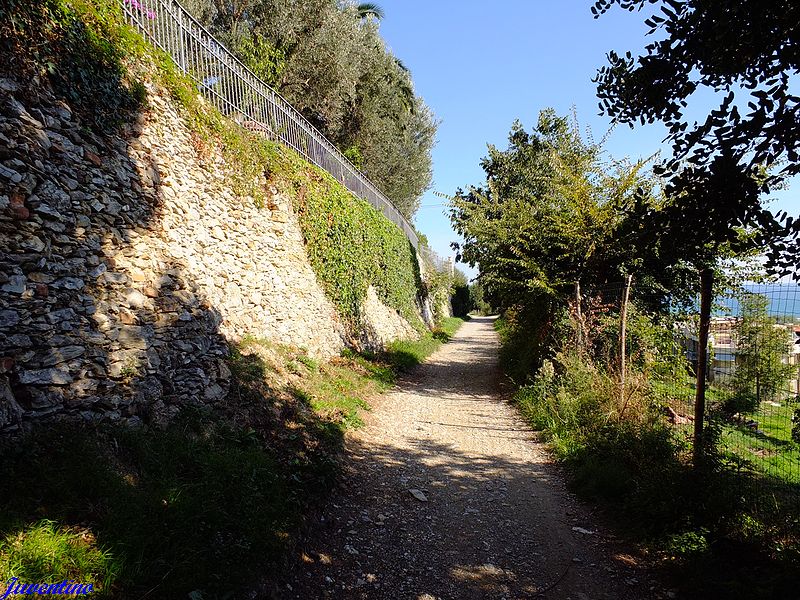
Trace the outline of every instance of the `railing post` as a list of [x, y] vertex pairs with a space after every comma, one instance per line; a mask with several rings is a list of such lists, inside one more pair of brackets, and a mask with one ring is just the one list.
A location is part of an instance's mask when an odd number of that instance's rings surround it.
[[186, 58], [186, 50], [184, 40], [185, 25], [184, 24], [184, 14], [179, 4], [177, 12], [178, 16], [178, 42], [180, 54], [180, 66], [184, 74], [188, 74], [188, 66]]

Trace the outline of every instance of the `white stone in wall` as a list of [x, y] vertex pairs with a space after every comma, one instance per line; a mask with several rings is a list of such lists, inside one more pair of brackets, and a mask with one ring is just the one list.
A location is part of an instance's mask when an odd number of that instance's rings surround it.
[[[191, 147], [190, 133], [171, 104], [164, 102], [143, 129], [139, 143], [147, 162], [156, 164], [162, 184], [161, 191], [170, 201], [164, 203], [159, 227], [154, 227], [145, 244], [151, 248], [158, 248], [167, 263], [184, 258], [187, 266], [181, 277], [194, 281], [199, 293], [207, 298], [222, 318], [220, 331], [234, 341], [247, 335], [306, 348], [315, 356], [325, 357], [337, 354], [343, 346], [342, 328], [335, 310], [317, 282], [306, 256], [298, 223], [292, 214], [276, 223], [268, 210], [257, 208], [251, 199], [238, 198], [225, 183], [225, 174], [217, 166], [212, 174], [206, 172], [208, 161], [202, 163], [194, 153], [175, 152], [176, 148]], [[275, 205], [290, 206], [288, 199], [277, 199]], [[278, 321], [291, 321], [296, 326], [277, 325]], [[291, 243], [278, 244], [278, 237], [288, 238]], [[146, 161], [139, 161], [140, 172], [147, 168]], [[164, 144], [165, 136], [175, 142]], [[165, 239], [159, 236], [160, 229], [166, 233]]]
[[386, 346], [390, 341], [398, 339], [415, 339], [419, 337], [415, 329], [400, 315], [394, 310], [385, 305], [379, 298], [373, 286], [368, 286], [366, 297], [361, 307], [361, 313], [363, 329], [362, 334], [362, 343], [371, 348], [381, 348]]

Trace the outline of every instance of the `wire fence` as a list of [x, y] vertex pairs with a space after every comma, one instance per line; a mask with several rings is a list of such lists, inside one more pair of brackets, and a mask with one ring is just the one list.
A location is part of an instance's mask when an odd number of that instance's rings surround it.
[[416, 250], [418, 239], [414, 229], [388, 198], [365, 176], [320, 132], [312, 125], [278, 93], [260, 79], [219, 42], [175, 0], [123, 0], [122, 5], [128, 21], [152, 43], [170, 55], [179, 69], [195, 81], [199, 92], [221, 112], [244, 128], [292, 148], [307, 160], [325, 170], [357, 197], [364, 199], [400, 228]]
[[781, 495], [800, 498], [800, 287], [796, 285], [745, 285], [738, 289], [718, 293], [713, 299], [708, 335], [704, 401], [704, 410], [696, 410], [700, 345], [700, 304], [696, 298], [677, 299], [631, 282], [589, 291], [577, 291], [571, 309], [578, 325], [575, 339], [597, 364], [604, 365], [619, 381], [619, 403], [630, 411], [656, 409], [681, 443], [690, 448], [694, 442], [697, 417], [701, 417], [720, 458], [741, 476], [740, 482], [756, 497]]

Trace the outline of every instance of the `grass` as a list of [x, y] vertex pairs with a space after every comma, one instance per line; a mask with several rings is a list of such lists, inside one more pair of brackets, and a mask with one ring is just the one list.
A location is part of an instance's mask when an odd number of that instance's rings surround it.
[[[791, 460], [797, 448], [789, 443], [792, 407], [764, 404], [757, 418], [761, 433], [732, 425], [730, 419], [712, 421], [705, 464], [693, 469], [685, 428], [669, 425], [660, 408], [666, 403], [682, 414], [693, 413], [685, 398], [694, 396], [690, 385], [653, 384], [645, 379], [641, 389], [647, 402], [637, 403], [636, 413], [626, 412], [624, 418], [615, 407], [618, 386], [603, 370], [574, 357], [560, 354], [555, 357], [556, 367], [548, 362], [530, 384], [519, 389], [516, 398], [521, 410], [535, 428], [542, 430], [556, 457], [568, 468], [571, 487], [583, 497], [600, 502], [626, 535], [644, 548], [655, 566], [662, 568], [688, 598], [718, 597], [732, 599], [793, 598], [800, 581], [800, 515], [796, 514], [798, 487], [787, 483], [786, 474], [768, 473], [766, 460], [779, 460], [777, 453], [758, 456], [763, 462], [754, 469], [741, 459], [769, 445], [782, 449], [782, 460]], [[711, 403], [721, 403], [727, 396], [724, 390], [712, 388]], [[631, 373], [631, 384], [642, 374]]]
[[722, 426], [721, 445], [725, 451], [747, 462], [750, 467], [756, 471], [789, 484], [796, 485], [800, 484], [800, 444], [792, 440], [792, 417], [797, 404], [782, 401], [778, 407], [762, 402], [758, 411], [744, 415], [743, 419], [751, 419], [757, 423], [757, 429], [738, 424], [727, 422]]
[[363, 364], [350, 358], [343, 357], [326, 364], [309, 366], [306, 362], [300, 361], [297, 366], [306, 369], [305, 375], [292, 389], [296, 398], [308, 405], [311, 409], [325, 418], [342, 424], [343, 428], [355, 428], [364, 424], [360, 416], [361, 411], [370, 409], [366, 399], [373, 394], [384, 391], [393, 383], [393, 377], [386, 377], [377, 365], [374, 370], [365, 368]]
[[93, 585], [94, 590], [108, 590], [121, 565], [110, 552], [100, 550], [93, 534], [87, 529], [78, 527], [68, 528], [58, 526], [55, 522], [45, 519], [8, 534], [0, 542], [0, 573], [4, 574], [1, 580], [6, 581], [14, 576], [21, 582], [58, 583], [53, 580], [53, 573], [59, 573], [60, 581], [69, 580]]
[[3, 496], [0, 526], [6, 540], [0, 553], [0, 580], [16, 576], [29, 581], [60, 581], [67, 576], [81, 582], [100, 582], [97, 598], [138, 597], [148, 592], [155, 597], [183, 597], [197, 588], [212, 597], [220, 597], [228, 587], [251, 581], [255, 565], [268, 570], [280, 557], [300, 521], [308, 492], [329, 482], [332, 473], [320, 456], [307, 455], [304, 459], [290, 464], [254, 434], [219, 423], [213, 415], [188, 411], [166, 429], [129, 430], [108, 425], [91, 430], [80, 426], [53, 425], [25, 441], [20, 452], [2, 457], [2, 469], [14, 483], [14, 494]]
[[[0, 452], [0, 469], [7, 481], [0, 494], [0, 581], [17, 577], [23, 582], [59, 582], [66, 578], [93, 585], [95, 598], [201, 598], [205, 600], [240, 597], [277, 573], [307, 514], [321, 502], [337, 478], [337, 456], [347, 429], [362, 425], [361, 411], [369, 409], [368, 398], [392, 386], [400, 369], [385, 356], [363, 356], [350, 352], [324, 363], [301, 351], [248, 337], [232, 350], [229, 362], [233, 382], [226, 402], [215, 412], [185, 407], [176, 420], [163, 428], [145, 427], [135, 430], [110, 424], [97, 426], [61, 423], [43, 426]], [[454, 333], [461, 320], [450, 319], [434, 334], [411, 346], [419, 360]]]
[[[68, 575], [83, 582], [97, 582], [97, 598], [231, 598], [276, 570], [310, 506], [322, 499], [336, 476], [335, 458], [346, 430], [361, 423], [359, 412], [369, 407], [365, 399], [394, 382], [397, 364], [351, 355], [322, 365], [303, 352], [248, 339], [231, 353], [230, 366], [234, 380], [226, 403], [213, 413], [187, 407], [167, 427], [132, 430], [112, 425], [53, 424], [39, 428], [0, 453], [0, 470], [8, 481], [0, 495], [0, 581], [14, 576], [47, 581]], [[155, 76], [187, 110], [184, 117], [197, 135], [198, 153], [212, 145], [220, 145], [227, 162], [238, 166], [229, 173], [232, 187], [244, 200], [266, 204], [266, 182], [299, 185], [324, 179], [323, 191], [338, 186], [329, 176], [303, 163], [293, 154], [229, 124], [216, 111], [201, 109], [194, 84], [178, 72], [164, 53], [151, 50], [124, 22], [117, 1], [13, 0], [0, 13], [22, 30], [0, 25], [0, 44], [14, 60], [14, 73], [46, 73], [83, 117], [101, 132], [112, 130], [145, 108], [144, 88], [139, 80]], [[447, 321], [444, 329], [407, 348], [419, 362], [433, 350], [455, 325]], [[128, 68], [131, 56], [152, 64], [152, 69]], [[418, 287], [411, 272], [406, 290], [411, 301]], [[391, 278], [383, 291], [396, 292], [399, 288]]]
[[450, 340], [463, 323], [463, 319], [456, 317], [448, 317], [443, 320], [440, 326], [430, 332], [426, 332], [417, 340], [397, 340], [390, 343], [385, 354], [385, 360], [396, 369], [404, 371], [420, 364], [444, 343]]
[[[779, 407], [763, 401], [757, 411], [741, 414], [740, 422], [735, 422], [730, 416], [719, 414], [718, 419], [721, 429], [719, 448], [730, 460], [737, 461], [753, 471], [791, 485], [800, 484], [800, 445], [792, 440], [792, 418], [797, 404], [782, 400]], [[694, 409], [694, 382], [687, 379], [683, 381], [650, 381], [650, 387], [658, 401], [668, 405], [683, 416], [692, 416]], [[709, 407], [722, 407], [731, 396], [732, 392], [721, 385], [712, 384], [707, 389], [706, 402]], [[750, 420], [755, 421], [758, 427], [748, 427], [741, 423]], [[685, 428], [688, 432], [693, 425], [689, 424]]]

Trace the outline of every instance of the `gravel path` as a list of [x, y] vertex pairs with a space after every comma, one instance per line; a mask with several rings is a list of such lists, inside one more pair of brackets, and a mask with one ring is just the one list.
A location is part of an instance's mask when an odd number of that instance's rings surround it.
[[412, 373], [402, 379], [396, 389], [377, 400], [365, 426], [348, 439], [347, 472], [344, 483], [334, 495], [319, 524], [303, 544], [294, 570], [288, 574], [277, 595], [284, 598], [477, 599], [490, 598], [637, 599], [666, 597], [657, 588], [595, 523], [590, 512], [566, 491], [559, 469], [551, 463], [543, 446], [501, 394], [501, 377], [497, 362], [498, 342], [491, 318], [475, 318], [462, 326], [455, 338]]

